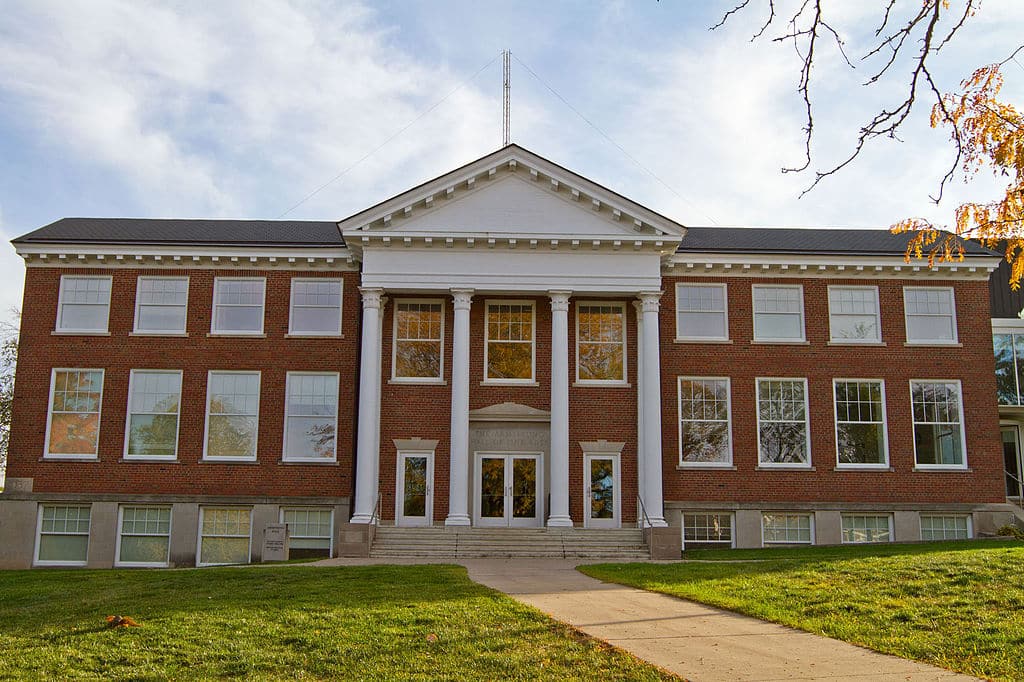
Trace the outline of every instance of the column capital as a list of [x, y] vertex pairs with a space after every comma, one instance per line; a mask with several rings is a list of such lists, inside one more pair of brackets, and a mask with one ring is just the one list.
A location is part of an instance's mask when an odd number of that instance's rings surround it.
[[359, 290], [362, 295], [363, 309], [372, 308], [381, 308], [386, 300], [383, 288], [367, 287], [360, 287]]
[[660, 307], [660, 298], [663, 292], [659, 291], [647, 291], [645, 292], [638, 292], [637, 296], [642, 312], [658, 312]]
[[548, 292], [551, 304], [551, 308], [553, 311], [560, 312], [568, 311], [568, 302], [573, 292], [570, 290], [550, 290]]
[[451, 289], [450, 291], [453, 298], [454, 309], [459, 310], [458, 309], [469, 310], [471, 306], [472, 296], [475, 290], [471, 289]]

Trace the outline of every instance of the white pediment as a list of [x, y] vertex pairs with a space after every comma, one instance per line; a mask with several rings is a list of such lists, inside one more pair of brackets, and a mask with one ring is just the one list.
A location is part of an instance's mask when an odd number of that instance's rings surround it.
[[527, 422], [550, 422], [550, 412], [533, 408], [529, 406], [511, 402], [505, 402], [469, 411], [469, 421], [504, 421]]

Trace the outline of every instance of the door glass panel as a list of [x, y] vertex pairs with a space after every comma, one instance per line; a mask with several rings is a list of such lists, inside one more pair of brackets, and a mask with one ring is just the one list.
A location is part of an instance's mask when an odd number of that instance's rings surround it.
[[1010, 427], [1001, 429], [1002, 440], [1004, 456], [1004, 466], [1006, 474], [1006, 495], [1009, 497], [1016, 497], [1020, 496], [1020, 485], [1017, 479], [1019, 477], [1017, 431], [1016, 427]]
[[513, 458], [512, 487], [513, 494], [512, 505], [512, 518], [535, 518], [537, 514], [537, 499], [536, 495], [537, 483], [537, 461], [532, 458]]
[[590, 517], [594, 519], [614, 519], [614, 478], [613, 459], [590, 458], [590, 484], [591, 494]]
[[427, 456], [406, 456], [404, 460], [404, 484], [403, 515], [407, 517], [426, 517], [427, 486]]
[[482, 518], [503, 518], [505, 514], [505, 459], [483, 457], [481, 461], [481, 496], [480, 501]]

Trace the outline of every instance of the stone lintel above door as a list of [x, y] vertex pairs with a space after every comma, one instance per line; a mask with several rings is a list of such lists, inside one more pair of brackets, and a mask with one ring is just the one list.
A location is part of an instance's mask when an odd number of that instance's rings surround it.
[[602, 439], [595, 441], [582, 441], [578, 443], [585, 454], [621, 454], [624, 446], [624, 442], [611, 442]]
[[393, 443], [398, 451], [427, 451], [434, 452], [439, 441], [417, 438], [408, 438], [406, 439], [393, 439]]
[[506, 402], [469, 411], [469, 421], [529, 422], [550, 422], [550, 412], [533, 408], [529, 406], [511, 402]]

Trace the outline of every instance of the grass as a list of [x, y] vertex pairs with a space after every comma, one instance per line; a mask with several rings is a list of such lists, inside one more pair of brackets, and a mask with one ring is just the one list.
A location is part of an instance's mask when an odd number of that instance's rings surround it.
[[698, 563], [654, 564], [604, 564], [581, 567], [581, 571], [595, 578], [690, 599], [846, 641], [880, 651], [983, 677], [1012, 680], [1024, 678], [1024, 543], [995, 541], [900, 545], [688, 552], [686, 558], [704, 560]]
[[[588, 638], [499, 593], [470, 581], [461, 566], [382, 566], [323, 568], [294, 566], [153, 571], [89, 571], [45, 570], [0, 572], [0, 679], [64, 679], [73, 678], [146, 680], [232, 678], [253, 679], [675, 679], [657, 669], [603, 643]], [[138, 628], [106, 629], [106, 615], [128, 615], [143, 624]]]

